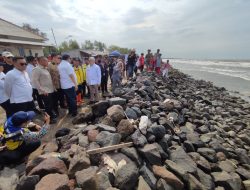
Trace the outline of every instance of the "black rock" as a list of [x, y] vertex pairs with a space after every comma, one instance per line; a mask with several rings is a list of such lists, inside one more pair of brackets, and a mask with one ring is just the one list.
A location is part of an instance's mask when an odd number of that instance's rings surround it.
[[151, 127], [146, 130], [151, 134], [153, 134], [156, 138], [156, 140], [159, 140], [163, 138], [163, 137], [166, 133], [165, 127], [161, 125], [152, 125]]
[[109, 107], [109, 102], [107, 101], [100, 101], [98, 102], [93, 105], [92, 104], [92, 109], [94, 116], [98, 117], [105, 116], [103, 115], [107, 114], [107, 110]]
[[37, 183], [39, 182], [40, 178], [38, 175], [34, 175], [30, 176], [24, 176], [22, 177], [17, 185], [16, 190], [34, 190]]
[[188, 152], [195, 152], [195, 149], [193, 145], [190, 141], [184, 141], [183, 145], [187, 153]]
[[214, 150], [210, 148], [198, 148], [197, 152], [209, 161], [213, 163], [217, 162], [217, 159], [215, 150]]
[[121, 139], [121, 135], [117, 133], [111, 133], [107, 131], [103, 131], [99, 133], [96, 137], [96, 141], [101, 147], [115, 145], [115, 144], [119, 144]]
[[152, 165], [160, 165], [162, 164], [160, 152], [158, 147], [155, 143], [153, 144], [147, 144], [142, 148], [139, 149], [140, 154], [142, 155], [144, 159], [145, 159]]
[[152, 172], [144, 165], [144, 166], [140, 168], [140, 172], [139, 170], [141, 176], [144, 178], [147, 183], [151, 188], [152, 190], [156, 189], [156, 186], [157, 180]]
[[125, 112], [127, 116], [129, 119], [133, 119], [136, 120], [137, 119], [137, 115], [135, 111], [134, 110], [130, 108], [126, 108]]

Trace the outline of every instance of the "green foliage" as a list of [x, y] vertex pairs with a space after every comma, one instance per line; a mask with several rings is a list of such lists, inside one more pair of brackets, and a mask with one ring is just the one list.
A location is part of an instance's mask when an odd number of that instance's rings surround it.
[[62, 52], [75, 49], [79, 49], [80, 47], [77, 41], [75, 40], [70, 40], [67, 42], [68, 41], [63, 41], [58, 47], [58, 51], [61, 52]]
[[47, 56], [48, 56], [53, 53], [59, 53], [59, 50], [55, 47], [51, 46], [53, 47], [46, 46], [48, 47], [43, 48], [44, 55]]
[[131, 50], [128, 48], [123, 48], [115, 45], [111, 45], [110, 47], [109, 45], [109, 50], [110, 52], [116, 50], [123, 54], [128, 54]]
[[85, 43], [82, 44], [82, 49], [90, 50], [94, 50], [94, 43], [93, 43], [89, 40], [85, 40]]

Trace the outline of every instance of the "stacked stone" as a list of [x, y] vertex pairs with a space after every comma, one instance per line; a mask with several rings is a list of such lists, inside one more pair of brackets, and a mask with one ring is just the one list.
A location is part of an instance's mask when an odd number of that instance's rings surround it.
[[[24, 175], [18, 181], [17, 189], [56, 190], [113, 190], [117, 189], [124, 190], [179, 190], [183, 189], [194, 190], [237, 190], [250, 189], [250, 104], [238, 97], [233, 97], [224, 88], [216, 87], [212, 83], [200, 80], [196, 80], [176, 70], [171, 70], [169, 79], [164, 79], [153, 73], [142, 73], [134, 79], [124, 84], [122, 88], [114, 90], [114, 97], [81, 109], [79, 116], [72, 121], [74, 125], [68, 126], [70, 132], [45, 145], [41, 151], [41, 155], [29, 161]], [[88, 155], [85, 151], [118, 144], [123, 142], [133, 142], [134, 146], [120, 149], [115, 151]]]

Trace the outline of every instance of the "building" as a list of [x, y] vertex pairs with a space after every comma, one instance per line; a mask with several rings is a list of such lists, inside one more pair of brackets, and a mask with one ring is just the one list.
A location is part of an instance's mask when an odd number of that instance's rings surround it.
[[83, 59], [83, 58], [92, 56], [94, 57], [100, 55], [108, 55], [109, 53], [108, 51], [100, 52], [102, 51], [92, 50], [76, 49], [72, 50], [66, 51], [61, 53], [64, 54], [68, 54], [72, 57], [79, 57], [77, 58]]
[[45, 43], [46, 39], [41, 36], [28, 31], [23, 29], [23, 28], [16, 25], [0, 18], [0, 52], [5, 51], [9, 51], [13, 53], [14, 55], [19, 56], [29, 56], [31, 55], [36, 56], [40, 56], [44, 55], [43, 52], [43, 48], [47, 46], [53, 46]]

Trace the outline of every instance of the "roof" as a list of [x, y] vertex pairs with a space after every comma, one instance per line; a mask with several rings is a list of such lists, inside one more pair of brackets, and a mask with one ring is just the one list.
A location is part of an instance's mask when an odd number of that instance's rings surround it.
[[105, 55], [105, 53], [100, 51], [94, 50], [85, 50], [81, 49], [78, 51], [86, 53], [93, 56], [100, 55]]
[[6, 39], [0, 38], [0, 43], [2, 42], [9, 43], [20, 44], [24, 44], [38, 46], [53, 46], [53, 44], [47, 44], [43, 42], [36, 42], [28, 41], [20, 40]]
[[7, 21], [0, 18], [0, 35], [14, 36], [19, 37], [32, 39], [41, 40], [45, 40], [42, 36], [35, 34], [26, 30], [19, 26]]

